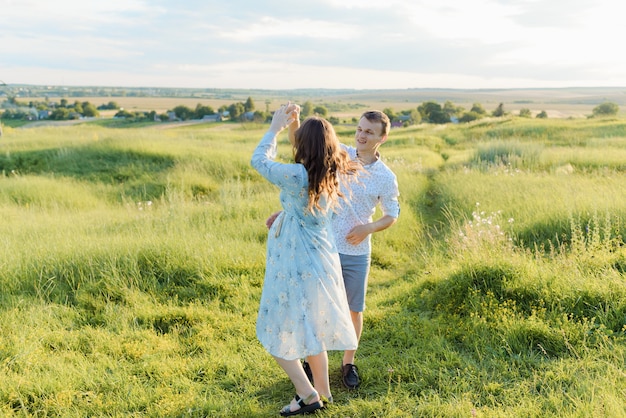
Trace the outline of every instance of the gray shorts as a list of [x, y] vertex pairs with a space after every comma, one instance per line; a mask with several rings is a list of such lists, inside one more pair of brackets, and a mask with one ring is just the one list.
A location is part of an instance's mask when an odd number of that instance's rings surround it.
[[366, 294], [368, 277], [371, 259], [370, 255], [353, 255], [339, 254], [349, 307], [352, 312], [363, 312], [365, 309], [365, 298]]

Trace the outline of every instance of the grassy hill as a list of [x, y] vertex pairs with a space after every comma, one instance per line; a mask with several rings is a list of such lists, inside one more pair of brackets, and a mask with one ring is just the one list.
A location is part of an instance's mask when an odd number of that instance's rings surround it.
[[[71, 126], [5, 127], [0, 146], [0, 238], [0, 412], [3, 416], [272, 417], [293, 396], [291, 383], [256, 340], [254, 328], [265, 264], [266, 217], [279, 208], [278, 193], [249, 166], [250, 154], [268, 126], [252, 124], [199, 124], [162, 129], [150, 125], [109, 127], [87, 122]], [[403, 213], [395, 226], [376, 235], [363, 338], [357, 359], [363, 383], [357, 391], [345, 391], [339, 380], [340, 353], [330, 353], [331, 381], [335, 403], [318, 415], [325, 417], [554, 417], [625, 416], [626, 250], [626, 121], [622, 119], [526, 119], [510, 117], [484, 120], [465, 125], [423, 125], [395, 129], [381, 151], [386, 162], [398, 175]], [[337, 126], [341, 141], [352, 142], [354, 126]], [[280, 138], [279, 156], [284, 160], [291, 158], [286, 136]]]

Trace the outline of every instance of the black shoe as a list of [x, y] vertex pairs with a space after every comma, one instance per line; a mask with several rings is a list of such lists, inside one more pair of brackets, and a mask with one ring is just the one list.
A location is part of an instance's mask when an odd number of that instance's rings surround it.
[[356, 389], [359, 385], [360, 381], [359, 380], [358, 371], [357, 367], [353, 364], [347, 364], [341, 366], [342, 379], [344, 386], [349, 389]]
[[[314, 391], [308, 397], [304, 399], [300, 398], [296, 393], [295, 397], [295, 401], [298, 403], [299, 409], [292, 411], [290, 405], [286, 405], [280, 412], [280, 416], [291, 416], [304, 414], [308, 414], [315, 411], [323, 408], [323, 404], [321, 400], [315, 402], [311, 402], [314, 398], [318, 396], [318, 392]], [[307, 401], [311, 403], [306, 404]]]
[[303, 361], [302, 366], [310, 383], [313, 384], [313, 377], [311, 369], [309, 363], [305, 361]]

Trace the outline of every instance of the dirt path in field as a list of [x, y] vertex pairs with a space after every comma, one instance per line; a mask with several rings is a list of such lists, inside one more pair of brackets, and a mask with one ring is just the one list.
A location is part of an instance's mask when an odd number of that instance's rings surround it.
[[[22, 126], [19, 128], [33, 128], [49, 126], [69, 126], [81, 123], [86, 123], [90, 121], [89, 119], [78, 119], [76, 120], [64, 120], [60, 121], [52, 120], [47, 120], [35, 121]], [[209, 122], [201, 120], [188, 120], [190, 121], [167, 122], [163, 122], [150, 127], [156, 129], [169, 129], [201, 124], [212, 125], [217, 123], [215, 122]], [[218, 130], [232, 129], [233, 124], [226, 124], [220, 123], [213, 129]]]
[[31, 122], [19, 127], [19, 129], [34, 128], [48, 126], [70, 126], [79, 123], [83, 123], [87, 120], [76, 119], [78, 120], [70, 120], [54, 121], [46, 120]]
[[189, 121], [167, 122], [163, 122], [160, 124], [153, 126], [153, 128], [158, 129], [167, 129], [187, 126], [200, 124], [202, 123], [207, 124], [216, 123], [214, 122], [210, 122], [199, 120], [187, 120]]

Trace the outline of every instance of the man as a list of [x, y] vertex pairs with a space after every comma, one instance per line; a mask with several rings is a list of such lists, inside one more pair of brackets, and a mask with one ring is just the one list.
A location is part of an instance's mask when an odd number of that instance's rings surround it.
[[[359, 182], [350, 182], [350, 190], [344, 190], [345, 197], [333, 218], [333, 228], [342, 267], [342, 271], [352, 319], [358, 341], [361, 337], [363, 326], [363, 315], [368, 278], [371, 261], [371, 235], [388, 228], [396, 222], [400, 211], [398, 200], [399, 193], [396, 176], [380, 158], [379, 148], [387, 140], [391, 124], [387, 115], [380, 111], [372, 110], [362, 114], [358, 124], [355, 136], [355, 146], [343, 146], [352, 158], [360, 161], [365, 171], [359, 178]], [[356, 349], [344, 352], [341, 370], [343, 383], [348, 389], [355, 389], [361, 384], [355, 362]], [[382, 211], [382, 216], [374, 222], [373, 216], [378, 205]]]
[[[380, 111], [373, 110], [364, 112], [359, 120], [355, 136], [355, 146], [342, 145], [352, 158], [360, 161], [364, 170], [357, 182], [349, 182], [349, 190], [343, 190], [344, 195], [333, 219], [333, 228], [342, 268], [351, 317], [358, 341], [362, 334], [367, 284], [371, 261], [371, 235], [388, 228], [396, 222], [400, 211], [398, 200], [399, 193], [396, 176], [384, 163], [380, 158], [379, 148], [387, 140], [391, 125], [388, 116]], [[356, 389], [360, 383], [357, 367], [355, 363], [356, 350], [349, 350], [344, 352], [341, 369], [343, 385], [349, 389]], [[310, 380], [314, 381], [316, 373], [305, 360], [303, 366]], [[289, 138], [293, 145], [294, 133], [299, 124], [295, 122], [289, 128]], [[373, 217], [377, 206], [381, 206], [382, 216], [374, 222]], [[269, 225], [274, 220], [270, 216]]]

